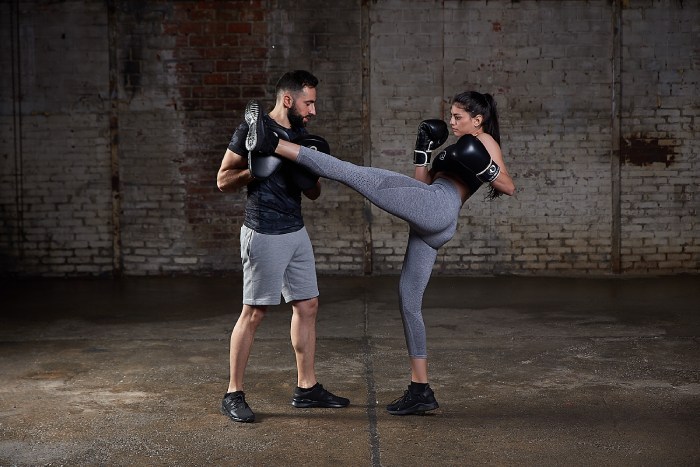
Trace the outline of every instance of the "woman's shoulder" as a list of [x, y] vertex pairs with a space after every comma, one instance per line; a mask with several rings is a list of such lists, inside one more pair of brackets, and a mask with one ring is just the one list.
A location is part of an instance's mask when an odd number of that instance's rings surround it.
[[489, 133], [483, 133], [478, 136], [478, 138], [482, 143], [492, 157], [496, 157], [498, 158], [502, 157], [500, 145], [496, 141]]
[[493, 144], [498, 145], [498, 144], [495, 140], [490, 134], [486, 133], [482, 133], [477, 136], [477, 137], [484, 145], [491, 144]]

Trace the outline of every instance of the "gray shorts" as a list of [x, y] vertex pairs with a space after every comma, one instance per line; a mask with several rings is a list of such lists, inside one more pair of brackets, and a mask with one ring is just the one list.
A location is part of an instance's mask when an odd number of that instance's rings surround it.
[[305, 228], [289, 234], [273, 235], [262, 234], [242, 225], [240, 234], [241, 254], [243, 269], [243, 304], [260, 306], [267, 305], [276, 305], [280, 303], [280, 295], [284, 296], [285, 302], [310, 299], [319, 296], [317, 284], [314, 255], [310, 239]]

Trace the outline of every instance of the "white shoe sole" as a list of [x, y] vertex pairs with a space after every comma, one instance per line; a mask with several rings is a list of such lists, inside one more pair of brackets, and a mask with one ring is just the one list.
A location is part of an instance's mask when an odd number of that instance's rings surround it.
[[257, 144], [257, 122], [259, 117], [260, 111], [258, 103], [255, 101], [250, 101], [246, 107], [244, 117], [249, 126], [249, 130], [246, 139], [246, 149], [249, 151], [253, 150]]

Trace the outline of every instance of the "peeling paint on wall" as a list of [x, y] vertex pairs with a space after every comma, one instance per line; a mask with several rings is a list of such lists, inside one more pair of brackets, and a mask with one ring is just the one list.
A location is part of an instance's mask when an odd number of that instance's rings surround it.
[[626, 164], [641, 166], [647, 166], [656, 163], [662, 163], [669, 167], [675, 160], [675, 144], [673, 139], [647, 138], [637, 136], [624, 139], [624, 143], [621, 148], [622, 161]]

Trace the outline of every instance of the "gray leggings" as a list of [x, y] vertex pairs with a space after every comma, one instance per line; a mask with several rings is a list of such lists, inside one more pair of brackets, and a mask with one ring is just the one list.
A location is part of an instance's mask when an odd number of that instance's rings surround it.
[[422, 301], [437, 255], [437, 249], [451, 239], [455, 232], [459, 213], [462, 204], [459, 192], [451, 181], [441, 178], [429, 185], [402, 174], [383, 169], [356, 165], [302, 146], [296, 162], [321, 176], [342, 183], [358, 192], [379, 208], [406, 221], [410, 228], [409, 239], [399, 282], [399, 299], [409, 357], [415, 358], [427, 358], [426, 335], [422, 312]]

